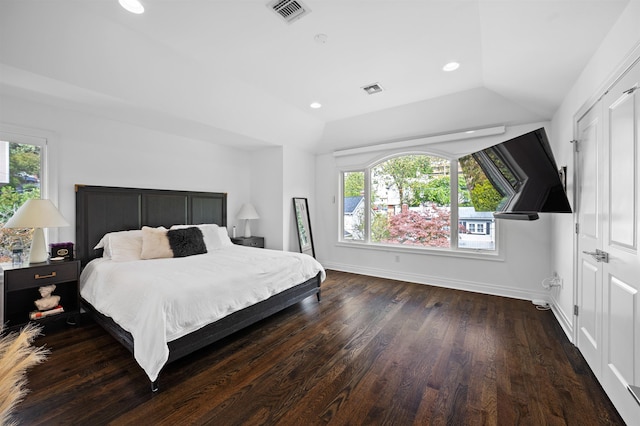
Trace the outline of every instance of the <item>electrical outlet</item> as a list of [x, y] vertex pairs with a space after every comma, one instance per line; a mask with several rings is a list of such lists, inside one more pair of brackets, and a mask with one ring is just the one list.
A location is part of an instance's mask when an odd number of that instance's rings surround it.
[[553, 271], [553, 276], [550, 282], [550, 286], [553, 287], [563, 287], [563, 281], [562, 279], [557, 272]]

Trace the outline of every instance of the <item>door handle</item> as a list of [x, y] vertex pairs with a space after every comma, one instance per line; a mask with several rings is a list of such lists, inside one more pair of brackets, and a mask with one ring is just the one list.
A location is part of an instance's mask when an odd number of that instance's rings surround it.
[[596, 249], [595, 252], [583, 251], [584, 254], [587, 254], [592, 256], [597, 262], [601, 262], [608, 263], [609, 261], [609, 253], [606, 252], [598, 249]]

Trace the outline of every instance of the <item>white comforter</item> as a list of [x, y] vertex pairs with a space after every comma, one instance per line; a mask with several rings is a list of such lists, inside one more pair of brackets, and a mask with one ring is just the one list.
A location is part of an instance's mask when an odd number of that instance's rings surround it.
[[103, 258], [92, 260], [81, 273], [80, 295], [103, 314], [110, 317], [134, 337], [134, 357], [152, 381], [156, 380], [169, 355], [168, 342], [179, 338], [206, 325], [309, 279], [321, 272], [321, 279], [325, 280], [325, 273], [321, 265], [313, 258], [308, 255], [234, 245], [205, 254], [179, 258], [117, 262]]

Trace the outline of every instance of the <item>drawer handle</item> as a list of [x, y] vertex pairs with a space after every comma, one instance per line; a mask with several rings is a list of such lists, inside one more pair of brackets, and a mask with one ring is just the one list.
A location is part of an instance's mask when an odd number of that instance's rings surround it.
[[34, 278], [37, 280], [38, 279], [44, 279], [54, 277], [56, 276], [56, 272], [55, 271], [48, 275], [43, 275], [35, 274]]

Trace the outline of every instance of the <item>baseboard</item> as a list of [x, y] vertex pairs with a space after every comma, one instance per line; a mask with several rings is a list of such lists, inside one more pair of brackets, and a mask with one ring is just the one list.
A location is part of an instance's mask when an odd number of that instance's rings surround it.
[[570, 342], [575, 345], [574, 338], [574, 332], [573, 321], [566, 314], [558, 305], [553, 299], [551, 305], [551, 310], [567, 337]]
[[446, 277], [425, 275], [426, 274], [416, 274], [399, 271], [349, 265], [330, 262], [323, 262], [323, 266], [328, 269], [382, 278], [392, 279], [396, 280], [466, 291], [525, 300], [542, 299], [549, 300], [549, 296], [548, 292], [538, 291], [528, 291], [495, 285], [496, 284], [451, 279]]

